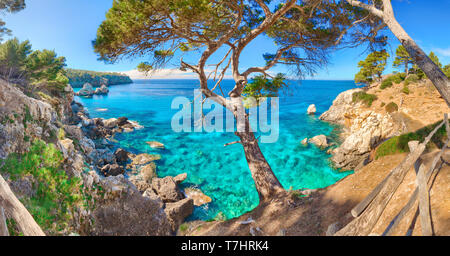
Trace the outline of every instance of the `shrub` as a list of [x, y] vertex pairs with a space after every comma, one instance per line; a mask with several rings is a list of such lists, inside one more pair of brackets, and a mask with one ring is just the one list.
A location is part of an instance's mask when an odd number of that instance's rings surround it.
[[398, 105], [396, 103], [392, 102], [391, 102], [385, 106], [385, 110], [389, 113], [392, 113], [398, 111]]
[[392, 87], [393, 83], [392, 80], [388, 79], [385, 79], [382, 83], [380, 87], [380, 89], [385, 89], [391, 87]]
[[367, 94], [366, 92], [360, 91], [361, 92], [356, 92], [352, 94], [352, 101], [355, 102], [361, 102], [361, 101], [369, 107], [372, 105], [373, 101], [375, 101], [377, 98], [377, 96], [372, 94]]
[[411, 93], [410, 92], [409, 88], [407, 84], [404, 84], [404, 86], [402, 90], [403, 93], [407, 94]]
[[36, 194], [30, 198], [24, 198], [21, 200], [25, 206], [41, 228], [49, 234], [57, 234], [69, 227], [72, 217], [70, 214], [76, 207], [84, 202], [84, 196], [82, 192], [80, 179], [76, 178], [69, 178], [62, 167], [63, 161], [62, 155], [53, 144], [47, 144], [43, 141], [39, 140], [35, 140], [30, 148], [29, 152], [22, 154], [10, 154], [7, 159], [1, 160], [0, 167], [0, 172], [9, 173], [11, 181], [31, 175], [35, 181]]
[[383, 101], [380, 105], [380, 107], [384, 107], [386, 105]]
[[[380, 145], [376, 151], [376, 156], [377, 160], [380, 157], [393, 154], [409, 152], [408, 142], [415, 140], [422, 142], [435, 127], [443, 121], [438, 122], [420, 129], [414, 132], [403, 134], [399, 136], [396, 136], [384, 142]], [[435, 147], [442, 148], [444, 139], [447, 137], [445, 126], [442, 126], [436, 133], [433, 137], [430, 144], [426, 145], [428, 149]]]
[[418, 75], [414, 74], [410, 74], [405, 80], [405, 83], [403, 84], [408, 85], [412, 83], [415, 83], [420, 80]]

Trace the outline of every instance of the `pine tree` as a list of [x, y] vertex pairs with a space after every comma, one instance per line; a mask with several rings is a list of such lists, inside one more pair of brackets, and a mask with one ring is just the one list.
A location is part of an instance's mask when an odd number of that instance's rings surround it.
[[366, 59], [359, 62], [357, 66], [361, 69], [355, 76], [355, 83], [370, 83], [376, 80], [381, 81], [382, 77], [382, 74], [385, 69], [387, 62], [387, 58], [390, 56], [388, 52], [384, 50], [380, 51], [375, 51], [369, 54]]
[[414, 60], [411, 58], [409, 54], [406, 50], [403, 45], [400, 45], [396, 50], [396, 57], [394, 61], [393, 66], [397, 68], [404, 68], [406, 75], [410, 74], [409, 73], [409, 66], [410, 64], [414, 64]]

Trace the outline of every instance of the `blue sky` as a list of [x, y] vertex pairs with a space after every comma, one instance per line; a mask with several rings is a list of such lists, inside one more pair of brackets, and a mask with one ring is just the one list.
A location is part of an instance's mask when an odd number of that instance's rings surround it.
[[[112, 65], [97, 60], [97, 56], [93, 51], [91, 41], [95, 38], [97, 29], [103, 20], [107, 11], [112, 5], [112, 0], [26, 0], [27, 9], [15, 14], [5, 14], [3, 18], [7, 23], [7, 27], [13, 30], [13, 35], [21, 40], [30, 40], [34, 49], [53, 49], [60, 55], [66, 57], [68, 67], [98, 71], [118, 71], [122, 72], [134, 70], [138, 63], [146, 59], [127, 59]], [[426, 52], [434, 51], [444, 65], [450, 63], [450, 0], [393, 0], [394, 10], [398, 20], [406, 30]], [[326, 69], [320, 70], [314, 79], [352, 79], [357, 71], [357, 62], [365, 57], [362, 48], [347, 49], [336, 52], [332, 55], [331, 62]], [[241, 69], [263, 63], [262, 54], [268, 52], [273, 51], [274, 47], [270, 41], [264, 38], [259, 38], [249, 45], [241, 57]], [[392, 35], [391, 46], [392, 52], [398, 46], [398, 42]], [[284, 67], [275, 67], [272, 72], [285, 72]], [[393, 71], [391, 65], [393, 57], [392, 56], [386, 73]], [[185, 60], [194, 60], [191, 56], [187, 56]], [[176, 74], [168, 73], [175, 77]]]

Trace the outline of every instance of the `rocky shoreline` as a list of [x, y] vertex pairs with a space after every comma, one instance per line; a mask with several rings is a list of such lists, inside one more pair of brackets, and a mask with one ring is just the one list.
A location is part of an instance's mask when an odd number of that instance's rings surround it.
[[[125, 117], [107, 119], [91, 118], [81, 104], [74, 101], [74, 92], [69, 85], [65, 90], [65, 96], [57, 99], [58, 103], [54, 106], [42, 100], [29, 97], [16, 87], [4, 81], [0, 81], [0, 118], [5, 121], [0, 122], [0, 157], [5, 158], [11, 153], [24, 153], [35, 138], [54, 144], [61, 152], [64, 159], [63, 167], [69, 177], [76, 177], [81, 180], [85, 192], [91, 198], [89, 207], [77, 209], [72, 215], [74, 223], [64, 234], [76, 233], [82, 235], [173, 235], [185, 218], [192, 214], [197, 195], [185, 193], [178, 187], [187, 177], [186, 173], [172, 177], [157, 178], [155, 161], [160, 159], [161, 155], [141, 154], [135, 155], [113, 145], [114, 134], [121, 132], [129, 132], [144, 128], [136, 122], [129, 120]], [[19, 180], [9, 180], [6, 174], [2, 173], [16, 194], [27, 198], [33, 191], [24, 191], [24, 186], [20, 185], [29, 178], [33, 184], [33, 177]], [[160, 146], [155, 141], [153, 145]]]

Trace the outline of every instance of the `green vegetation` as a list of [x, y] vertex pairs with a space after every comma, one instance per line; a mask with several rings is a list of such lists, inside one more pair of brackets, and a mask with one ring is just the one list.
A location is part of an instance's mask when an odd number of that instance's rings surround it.
[[355, 76], [355, 83], [370, 83], [376, 80], [381, 80], [381, 77], [386, 65], [389, 54], [387, 51], [383, 50], [381, 51], [375, 51], [369, 54], [365, 60], [359, 62], [357, 66], [361, 69]]
[[396, 103], [392, 102], [391, 102], [389, 103], [385, 106], [385, 108], [386, 112], [391, 113], [398, 111], [398, 105]]
[[69, 79], [68, 83], [73, 87], [82, 87], [85, 83], [89, 83], [95, 87], [99, 87], [103, 84], [108, 85], [112, 85], [132, 83], [132, 81], [127, 75], [119, 73], [111, 72], [99, 72], [83, 70], [71, 69], [66, 69], [66, 75]]
[[243, 95], [246, 99], [250, 98], [254, 98], [256, 101], [256, 105], [259, 105], [261, 98], [268, 97], [277, 97], [280, 89], [288, 86], [285, 82], [286, 78], [283, 74], [279, 73], [274, 78], [270, 79], [262, 75], [259, 75], [253, 78], [252, 81], [247, 84], [243, 91]]
[[409, 54], [406, 50], [403, 45], [400, 45], [396, 50], [396, 57], [394, 61], [393, 66], [397, 68], [404, 68], [406, 74], [410, 73], [409, 72], [409, 66], [410, 64], [414, 64], [414, 60], [411, 58]]
[[[417, 141], [423, 142], [424, 140], [432, 130], [443, 121], [438, 122], [420, 129], [414, 132], [409, 133], [398, 136], [393, 137], [386, 141], [381, 144], [376, 151], [376, 157], [377, 159], [381, 157], [394, 154], [401, 153], [409, 152], [408, 142], [416, 140]], [[445, 126], [442, 126], [433, 137], [431, 141], [427, 146], [428, 149], [434, 148], [441, 148], [444, 144], [444, 140], [447, 136]]]
[[409, 94], [410, 92], [410, 90], [407, 84], [405, 83], [402, 89], [402, 92], [406, 94]]
[[412, 83], [417, 83], [415, 82], [419, 81], [419, 76], [415, 74], [410, 74], [405, 80], [404, 85], [408, 85]]
[[359, 92], [354, 92], [352, 95], [352, 101], [355, 102], [362, 102], [367, 105], [366, 106], [370, 107], [375, 100], [377, 100], [377, 96], [372, 94], [368, 94], [365, 92], [361, 91]]
[[53, 92], [59, 93], [67, 85], [68, 80], [64, 73], [65, 59], [64, 57], [58, 57], [54, 51], [46, 50], [31, 51], [32, 45], [27, 41], [19, 42], [18, 38], [14, 38], [5, 42], [5, 43], [0, 44], [0, 76], [6, 80], [19, 79], [27, 81], [31, 86], [31, 91], [38, 89], [44, 89]]
[[450, 64], [449, 64], [447, 65], [443, 68], [443, 70], [446, 76], [450, 78]]
[[69, 178], [62, 167], [63, 161], [62, 155], [53, 144], [47, 144], [40, 140], [35, 140], [27, 153], [23, 154], [10, 154], [7, 159], [1, 161], [1, 165], [0, 172], [10, 174], [10, 179], [15, 180], [23, 178], [27, 176], [31, 176], [33, 181], [33, 189], [36, 193], [30, 198], [24, 198], [22, 201], [41, 228], [50, 234], [59, 234], [70, 226], [73, 217], [71, 213], [76, 208], [82, 205], [84, 201], [84, 197], [81, 186], [81, 181], [77, 178]]
[[385, 89], [391, 87], [392, 87], [393, 83], [400, 84], [404, 80], [406, 76], [405, 73], [396, 73], [383, 80], [383, 81], [381, 84], [380, 89]]

